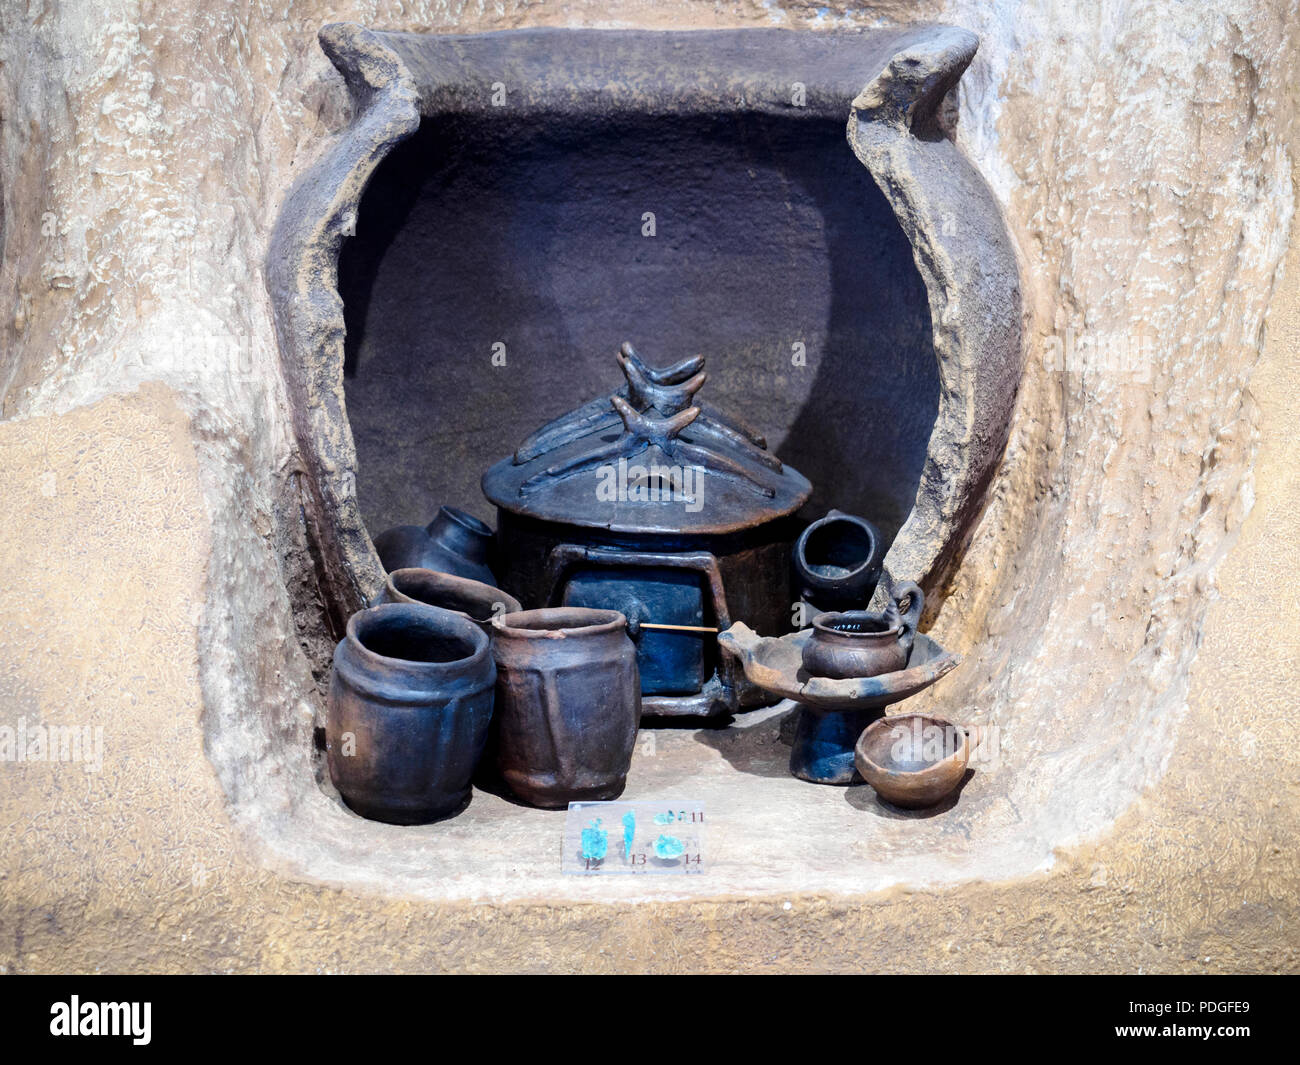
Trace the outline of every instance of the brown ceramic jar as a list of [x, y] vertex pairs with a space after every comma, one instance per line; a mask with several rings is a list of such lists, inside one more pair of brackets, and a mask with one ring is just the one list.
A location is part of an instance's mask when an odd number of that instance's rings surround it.
[[[924, 602], [923, 592], [916, 584], [909, 582], [896, 587], [894, 601], [884, 613], [857, 611], [819, 614], [813, 621], [813, 633], [804, 647], [802, 659], [804, 670], [810, 675], [836, 679], [862, 678], [903, 670], [906, 666]], [[905, 614], [900, 611], [899, 605], [905, 599], [911, 600]]]
[[612, 800], [623, 792], [639, 725], [641, 706], [636, 647], [628, 635], [626, 617], [617, 611], [583, 608], [554, 608], [513, 613], [492, 620], [492, 640], [497, 669], [495, 724], [498, 769], [511, 792], [529, 804], [546, 808], [562, 808], [571, 801]]

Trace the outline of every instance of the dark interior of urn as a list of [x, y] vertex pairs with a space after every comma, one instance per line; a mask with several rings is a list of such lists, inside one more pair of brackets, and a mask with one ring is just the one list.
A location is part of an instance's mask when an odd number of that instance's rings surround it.
[[362, 616], [357, 623], [356, 636], [363, 647], [383, 657], [410, 662], [437, 663], [452, 663], [471, 656], [475, 651], [475, 642], [469, 637], [446, 632], [415, 615], [414, 611], [406, 609], [387, 609], [376, 613]]
[[[384, 160], [363, 197], [356, 230], [340, 258], [340, 282], [347, 328], [345, 382], [348, 413], [357, 448], [359, 501], [372, 536], [395, 523], [426, 523], [444, 502], [492, 518], [479, 487], [480, 474], [540, 424], [622, 384], [614, 353], [626, 338], [654, 365], [704, 353], [709, 377], [701, 398], [764, 431], [773, 450], [811, 479], [815, 492], [804, 514], [815, 518], [831, 506], [872, 519], [890, 541], [913, 503], [939, 399], [927, 297], [906, 239], [880, 191], [846, 144], [844, 120], [740, 113], [529, 118], [490, 110], [431, 118]], [[806, 366], [792, 364], [796, 344], [804, 345]], [[497, 344], [504, 344], [506, 366], [492, 365]], [[654, 215], [655, 236], [643, 236], [646, 213]]]
[[832, 580], [842, 579], [869, 565], [873, 546], [872, 536], [857, 523], [835, 522], [829, 525], [824, 524], [811, 531], [804, 545], [804, 560], [809, 571], [820, 577]]

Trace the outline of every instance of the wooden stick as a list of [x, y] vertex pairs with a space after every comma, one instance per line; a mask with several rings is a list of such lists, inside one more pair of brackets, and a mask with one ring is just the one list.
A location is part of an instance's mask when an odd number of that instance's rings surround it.
[[653, 623], [642, 622], [638, 628], [645, 629], [675, 631], [696, 632], [716, 634], [721, 630], [716, 628], [699, 626]]

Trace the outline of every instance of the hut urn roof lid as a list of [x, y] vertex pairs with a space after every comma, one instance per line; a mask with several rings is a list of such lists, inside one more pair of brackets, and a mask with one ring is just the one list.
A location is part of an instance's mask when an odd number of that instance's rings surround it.
[[698, 355], [666, 368], [650, 368], [627, 342], [616, 356], [627, 383], [611, 395], [593, 400], [543, 426], [483, 475], [482, 491], [501, 510], [541, 520], [626, 533], [718, 534], [745, 530], [796, 511], [812, 491], [808, 480], [768, 451], [763, 435], [695, 398], [706, 380], [703, 357]]

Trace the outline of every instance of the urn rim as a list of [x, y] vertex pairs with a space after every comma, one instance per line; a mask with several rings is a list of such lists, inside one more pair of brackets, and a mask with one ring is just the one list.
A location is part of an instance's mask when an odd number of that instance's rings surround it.
[[[467, 617], [457, 612], [422, 603], [387, 603], [357, 611], [348, 620], [344, 644], [362, 662], [398, 674], [421, 677], [445, 677], [469, 671], [490, 654], [490, 642], [486, 633]], [[424, 660], [386, 655], [368, 645], [364, 638], [369, 627], [386, 625], [399, 626], [403, 619], [424, 629], [427, 634], [458, 641], [469, 649], [467, 653], [440, 660]]]
[[603, 635], [627, 630], [627, 618], [617, 610], [585, 607], [548, 607], [506, 614], [492, 619], [493, 635], [524, 640], [556, 640], [576, 637], [581, 638]]

